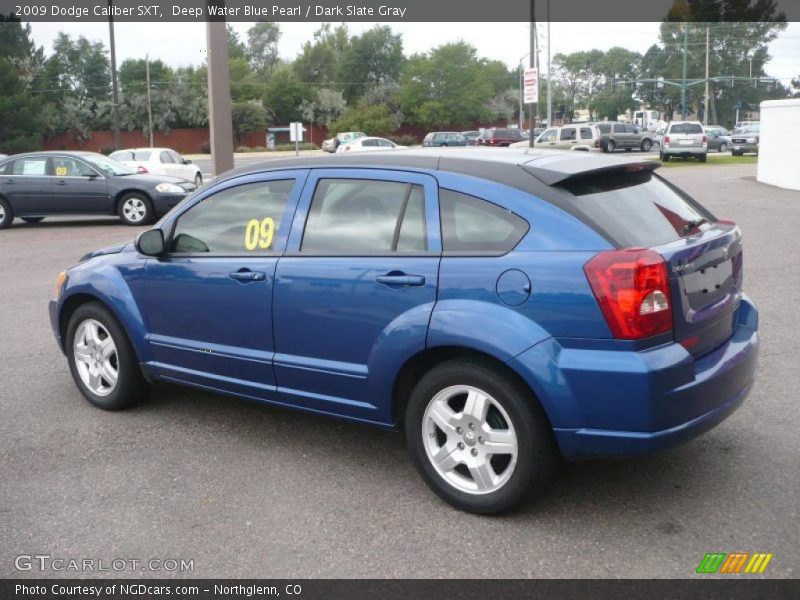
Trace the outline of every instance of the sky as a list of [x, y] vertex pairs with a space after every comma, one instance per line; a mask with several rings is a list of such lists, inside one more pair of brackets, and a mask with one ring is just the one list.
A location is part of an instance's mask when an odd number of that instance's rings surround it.
[[[451, 23], [389, 23], [393, 30], [403, 35], [405, 55], [427, 51], [436, 46], [453, 41], [464, 40], [475, 46], [480, 57], [502, 60], [511, 68], [516, 68], [529, 51], [529, 25], [525, 23]], [[114, 24], [118, 65], [127, 58], [142, 58], [147, 54], [174, 67], [201, 64], [205, 58], [205, 23], [121, 23]], [[551, 54], [594, 49], [606, 50], [617, 45], [643, 53], [658, 39], [659, 23], [558, 23], [550, 25]], [[788, 84], [790, 79], [800, 76], [800, 22], [792, 22], [770, 46], [772, 61], [766, 65], [766, 73]], [[32, 32], [37, 45], [43, 45], [47, 54], [52, 50], [52, 43], [60, 30], [74, 36], [83, 35], [93, 41], [108, 43], [108, 23], [32, 23]], [[293, 59], [300, 51], [304, 42], [311, 38], [320, 23], [280, 23], [282, 34], [278, 52], [282, 58]], [[539, 23], [541, 71], [545, 73], [547, 37], [545, 24]], [[351, 34], [357, 34], [372, 27], [376, 23], [348, 23]], [[246, 39], [246, 31], [253, 23], [231, 23], [242, 39]], [[487, 35], [487, 29], [503, 33]]]

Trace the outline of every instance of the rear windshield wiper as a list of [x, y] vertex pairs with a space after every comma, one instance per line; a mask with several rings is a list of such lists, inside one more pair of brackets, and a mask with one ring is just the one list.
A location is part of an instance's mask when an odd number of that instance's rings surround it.
[[708, 218], [699, 218], [699, 219], [687, 221], [683, 227], [684, 233], [688, 232], [699, 227], [704, 224], [708, 223]]

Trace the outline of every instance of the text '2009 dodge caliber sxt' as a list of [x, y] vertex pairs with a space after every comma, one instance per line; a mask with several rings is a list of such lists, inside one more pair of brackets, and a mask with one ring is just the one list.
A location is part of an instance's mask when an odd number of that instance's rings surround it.
[[672, 446], [710, 429], [732, 413], [747, 396], [756, 375], [758, 311], [742, 290], [742, 233], [734, 223], [720, 219], [655, 173], [653, 163], [573, 152], [457, 150], [411, 151], [277, 160], [233, 172], [194, 194], [132, 243], [96, 251], [60, 275], [50, 310], [52, 325], [78, 388], [91, 403], [109, 410], [125, 408], [143, 399], [150, 384], [167, 381], [404, 431], [412, 460], [432, 490], [455, 507], [478, 513], [501, 512], [540, 492], [558, 457], [633, 456]]

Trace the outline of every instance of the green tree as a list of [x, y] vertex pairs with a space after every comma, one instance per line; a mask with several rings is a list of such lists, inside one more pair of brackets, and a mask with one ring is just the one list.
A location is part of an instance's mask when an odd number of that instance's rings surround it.
[[313, 90], [308, 86], [302, 85], [290, 67], [286, 66], [278, 66], [274, 71], [268, 83], [267, 88], [262, 100], [272, 121], [277, 124], [284, 124], [301, 119], [301, 110], [302, 103], [313, 100]]
[[388, 136], [397, 130], [401, 123], [398, 114], [392, 112], [387, 105], [366, 105], [360, 104], [346, 110], [341, 116], [330, 124], [329, 133], [335, 135], [340, 132], [351, 131], [362, 131], [373, 136]]
[[410, 121], [429, 128], [466, 126], [472, 121], [484, 119], [489, 116], [486, 106], [494, 91], [490, 82], [483, 76], [482, 65], [477, 57], [475, 48], [463, 41], [440, 46], [429, 53], [413, 55], [408, 61], [402, 75], [399, 96], [403, 111]]
[[228, 59], [245, 58], [247, 50], [245, 43], [241, 40], [238, 33], [229, 25], [226, 26], [228, 45]]
[[[120, 91], [123, 95], [146, 92], [147, 70], [147, 59], [127, 59], [119, 66], [118, 76]], [[172, 79], [172, 70], [160, 60], [152, 60], [149, 65], [150, 71], [150, 80], [157, 85]]]
[[343, 52], [340, 69], [340, 74], [344, 84], [344, 96], [350, 102], [361, 97], [369, 86], [398, 80], [404, 62], [402, 38], [400, 34], [394, 34], [389, 26], [376, 26], [358, 36], [352, 37]]
[[41, 144], [42, 132], [41, 121], [42, 101], [38, 94], [32, 93], [31, 84], [46, 85], [45, 81], [37, 78], [42, 61], [43, 51], [36, 48], [31, 37], [31, 29], [29, 23], [24, 26], [18, 21], [0, 16], [0, 96], [0, 148], [7, 152], [15, 152], [39, 149]]
[[263, 106], [256, 102], [241, 102], [237, 103], [233, 103], [231, 108], [232, 116], [232, 128], [236, 144], [240, 144], [245, 135], [258, 131], [265, 131], [267, 123], [267, 117]]
[[333, 29], [329, 23], [324, 23], [314, 34], [314, 39], [305, 43], [300, 54], [291, 65], [298, 80], [299, 81], [319, 87], [334, 87], [340, 79], [340, 64], [349, 44], [348, 28], [343, 24]]
[[247, 57], [253, 70], [263, 77], [268, 78], [278, 61], [278, 45], [281, 35], [280, 27], [277, 23], [269, 22], [258, 22], [247, 31]]
[[346, 108], [347, 104], [341, 92], [337, 90], [333, 90], [326, 88], [322, 88], [317, 93], [316, 98], [310, 100], [306, 100], [302, 103], [300, 112], [303, 120], [307, 122], [323, 124], [327, 126], [341, 114]]

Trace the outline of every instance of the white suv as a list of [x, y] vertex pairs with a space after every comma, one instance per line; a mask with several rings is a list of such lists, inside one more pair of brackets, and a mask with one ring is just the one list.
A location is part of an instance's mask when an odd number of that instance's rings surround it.
[[674, 121], [669, 124], [663, 136], [660, 153], [661, 161], [668, 161], [675, 156], [687, 158], [693, 157], [705, 163], [707, 159], [708, 143], [707, 136], [702, 124], [698, 121]]

